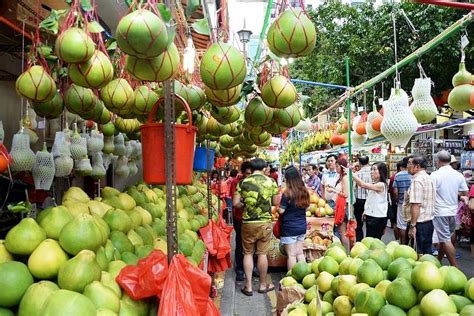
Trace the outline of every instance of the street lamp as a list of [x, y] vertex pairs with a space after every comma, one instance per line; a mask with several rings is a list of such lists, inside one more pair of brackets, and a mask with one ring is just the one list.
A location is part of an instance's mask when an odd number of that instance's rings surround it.
[[244, 55], [246, 55], [246, 44], [250, 41], [250, 37], [252, 34], [253, 33], [249, 30], [246, 30], [246, 22], [244, 18], [244, 22], [243, 29], [239, 30], [237, 33], [239, 37], [240, 42], [244, 45], [243, 46]]

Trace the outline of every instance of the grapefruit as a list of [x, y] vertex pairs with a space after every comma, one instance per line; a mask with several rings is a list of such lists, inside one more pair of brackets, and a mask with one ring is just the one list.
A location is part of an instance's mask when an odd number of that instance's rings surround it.
[[333, 275], [338, 275], [339, 265], [335, 259], [331, 257], [327, 256], [326, 256], [319, 262], [318, 269], [320, 271], [325, 271]]
[[388, 303], [399, 307], [405, 310], [407, 310], [414, 306], [417, 302], [417, 293], [414, 288], [408, 280], [401, 278], [396, 278], [391, 284], [387, 286], [386, 293], [386, 298]]
[[395, 259], [401, 257], [408, 259], [410, 258], [416, 261], [418, 258], [417, 254], [415, 250], [409, 246], [405, 245], [399, 245], [394, 249], [393, 254], [393, 258]]
[[385, 304], [385, 300], [381, 294], [376, 290], [372, 288], [366, 288], [359, 292], [356, 297], [354, 304], [357, 312], [369, 314], [367, 315], [371, 316], [377, 316], [379, 312]]
[[334, 277], [333, 275], [325, 271], [324, 271], [320, 273], [316, 280], [316, 284], [317, 284], [321, 293], [325, 293], [331, 290], [331, 282], [333, 281]]
[[420, 303], [420, 308], [423, 315], [438, 315], [444, 313], [456, 313], [457, 309], [455, 304], [443, 290], [438, 289], [434, 289], [423, 297]]
[[96, 308], [92, 302], [85, 296], [81, 294], [71, 291], [67, 290], [58, 290], [51, 294], [44, 304], [42, 309], [40, 315], [45, 316], [55, 316], [59, 315], [76, 316], [96, 316]]
[[389, 280], [394, 280], [402, 270], [408, 269], [412, 270], [412, 267], [410, 263], [407, 259], [401, 257], [394, 260], [394, 261], [390, 263], [387, 270], [388, 272], [388, 276]]
[[360, 282], [369, 284], [371, 286], [376, 286], [379, 282], [383, 280], [384, 278], [383, 270], [380, 267], [374, 260], [370, 259], [369, 259], [363, 263], [359, 268], [357, 271], [357, 281]]
[[425, 261], [417, 265], [413, 270], [411, 276], [411, 281], [417, 290], [425, 292], [428, 292], [435, 289], [442, 289], [444, 282], [444, 278], [442, 274], [435, 264], [429, 261]]
[[12, 307], [18, 305], [21, 299], [27, 290], [33, 283], [33, 278], [25, 264], [17, 261], [9, 261], [0, 264], [0, 307]]
[[457, 268], [452, 266], [444, 266], [439, 269], [444, 279], [444, 283], [442, 288], [446, 293], [451, 294], [462, 292], [467, 282], [467, 279], [464, 273]]

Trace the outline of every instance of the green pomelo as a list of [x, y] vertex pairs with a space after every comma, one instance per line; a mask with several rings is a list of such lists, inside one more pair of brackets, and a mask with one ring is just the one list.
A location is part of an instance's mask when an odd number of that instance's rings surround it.
[[298, 281], [293, 278], [294, 277], [289, 276], [282, 278], [280, 282], [283, 287], [289, 287], [298, 284]]
[[401, 257], [394, 260], [394, 261], [390, 263], [387, 270], [388, 272], [388, 276], [389, 280], [393, 280], [396, 279], [400, 272], [406, 269], [412, 269], [412, 267], [410, 263], [407, 259]]
[[360, 267], [364, 262], [362, 259], [358, 258], [354, 258], [350, 264], [349, 269], [349, 274], [353, 275], [357, 275], [357, 272]]
[[19, 223], [9, 230], [5, 238], [5, 246], [9, 253], [16, 255], [30, 255], [42, 241], [46, 239], [46, 234], [44, 230], [37, 223], [34, 219], [30, 218], [23, 218]]
[[126, 294], [124, 294], [121, 300], [120, 306], [121, 305], [120, 315], [127, 316], [146, 316], [148, 315], [149, 307], [148, 302], [145, 300], [138, 300], [136, 301], [131, 298]]
[[432, 315], [439, 315], [443, 313], [456, 313], [457, 309], [454, 303], [444, 291], [439, 289], [435, 289], [425, 295], [422, 299], [420, 303], [420, 308], [423, 315], [431, 316]]
[[348, 296], [340, 296], [334, 299], [333, 308], [334, 310], [336, 315], [345, 316], [351, 315], [352, 311], [353, 305]]
[[465, 285], [464, 292], [464, 296], [468, 298], [473, 301], [474, 301], [474, 278], [470, 278], [466, 284]]
[[322, 300], [325, 302], [327, 302], [332, 305], [334, 301], [335, 297], [334, 293], [332, 291], [328, 291], [323, 295]]
[[387, 287], [386, 292], [386, 297], [387, 301], [391, 304], [399, 307], [405, 310], [407, 310], [414, 306], [417, 302], [417, 293], [411, 283], [405, 279], [401, 278], [397, 278]]
[[44, 304], [51, 294], [60, 289], [56, 284], [50, 281], [40, 281], [40, 282], [32, 284], [27, 290], [23, 296], [19, 305], [18, 312], [18, 316], [41, 316], [40, 312]]
[[134, 246], [132, 243], [123, 232], [119, 231], [112, 231], [110, 235], [110, 239], [113, 245], [120, 253], [129, 252], [134, 252]]
[[15, 314], [9, 309], [0, 307], [0, 316], [15, 316]]
[[297, 281], [301, 282], [305, 276], [311, 273], [311, 266], [305, 262], [304, 261], [300, 261], [293, 266], [291, 270], [292, 271], [292, 275]]
[[206, 96], [203, 90], [197, 86], [193, 85], [187, 85], [186, 88], [185, 93], [181, 96], [185, 99], [189, 106], [192, 111], [201, 109], [202, 106], [204, 106], [206, 100]]
[[64, 94], [64, 104], [68, 111], [72, 112], [71, 113], [80, 115], [93, 112], [95, 109], [97, 98], [93, 91], [89, 88], [85, 88], [77, 85], [73, 83], [69, 87]]
[[316, 284], [316, 276], [314, 273], [310, 273], [303, 278], [302, 283], [302, 284], [305, 289], [309, 289], [310, 288]]
[[41, 310], [40, 315], [45, 316], [56, 316], [60, 315], [75, 316], [96, 316], [96, 308], [89, 298], [79, 293], [67, 290], [62, 289], [52, 293], [46, 301], [43, 306]]
[[76, 84], [83, 87], [98, 89], [104, 86], [113, 79], [114, 72], [112, 64], [108, 56], [106, 56], [101, 50], [96, 50], [90, 59], [83, 63], [77, 64], [70, 64], [68, 68], [68, 77]]
[[134, 97], [134, 92], [128, 81], [124, 79], [119, 78], [111, 81], [100, 90], [100, 96], [106, 108], [110, 111], [118, 114], [117, 111], [132, 110], [135, 102]]
[[116, 313], [119, 313], [120, 307], [120, 302], [119, 297], [117, 297], [113, 290], [107, 287], [98, 281], [94, 281], [85, 287], [83, 294], [91, 300], [97, 308], [105, 308], [110, 310]]
[[443, 288], [444, 278], [442, 274], [435, 264], [426, 261], [421, 263], [414, 267], [411, 277], [411, 281], [415, 288], [419, 291], [428, 292], [435, 289], [439, 289]]
[[340, 275], [339, 281], [337, 284], [337, 293], [340, 295], [344, 295], [348, 296], [350, 290], [353, 286], [357, 284], [357, 280], [355, 276], [351, 275]]
[[460, 313], [459, 316], [469, 316], [474, 315], [474, 304], [470, 304], [472, 305], [468, 305], [463, 308]]
[[46, 239], [40, 243], [30, 256], [28, 260], [28, 267], [31, 273], [35, 278], [40, 279], [52, 279], [56, 277], [58, 273], [59, 269], [68, 259], [68, 255], [62, 249], [57, 241], [52, 239]]
[[139, 130], [140, 124], [137, 119], [127, 119], [117, 116], [114, 123], [115, 125], [116, 130], [122, 133], [126, 133], [127, 134], [135, 132]]
[[379, 312], [385, 304], [385, 300], [381, 294], [376, 290], [372, 288], [368, 288], [359, 292], [356, 297], [354, 304], [357, 312], [369, 314], [367, 315], [371, 316], [377, 316]]
[[230, 124], [237, 121], [240, 117], [240, 113], [239, 109], [235, 106], [222, 107], [218, 107], [212, 106], [211, 109], [211, 115], [216, 118], [217, 121], [222, 124]]
[[42, 102], [36, 102], [32, 104], [33, 109], [38, 116], [43, 117], [49, 120], [57, 118], [61, 115], [64, 109], [64, 105], [62, 96], [57, 91], [51, 100]]
[[34, 65], [28, 69], [19, 76], [16, 81], [16, 90], [18, 94], [34, 102], [44, 102], [52, 100], [56, 93], [56, 85], [53, 79], [46, 71], [42, 66]]
[[355, 258], [359, 256], [361, 254], [367, 250], [368, 250], [368, 247], [364, 244], [361, 242], [356, 242], [352, 248], [350, 252], [350, 256], [353, 258]]
[[155, 14], [150, 11], [143, 9], [138, 9], [121, 18], [117, 26], [115, 36], [119, 48], [126, 54], [146, 59], [158, 56], [164, 52], [168, 44], [168, 34], [165, 23]]
[[267, 36], [268, 46], [271, 51], [277, 56], [286, 58], [293, 57], [302, 57], [311, 54], [315, 46], [316, 40], [316, 30], [314, 25], [302, 9], [291, 7], [285, 11], [273, 22], [268, 30]]
[[348, 295], [351, 301], [352, 302], [354, 303], [355, 301], [356, 296], [357, 298], [358, 293], [365, 289], [369, 288], [371, 287], [367, 284], [363, 283], [359, 283], [354, 285], [349, 289], [347, 296]]
[[402, 257], [407, 259], [411, 259], [410, 258], [416, 261], [418, 258], [417, 254], [415, 250], [409, 246], [405, 245], [397, 245], [399, 246], [395, 247], [393, 254], [393, 259], [398, 259], [396, 258]]
[[130, 55], [125, 58], [125, 66], [127, 71], [134, 79], [143, 81], [162, 82], [173, 78], [177, 73], [180, 60], [178, 49], [174, 43], [171, 43], [163, 53], [156, 57], [147, 59], [138, 58]]
[[208, 119], [206, 127], [206, 131], [211, 135], [216, 136], [221, 136], [228, 133], [230, 130], [230, 125], [225, 125], [218, 122], [214, 117], [210, 116]]
[[62, 32], [57, 38], [55, 45], [56, 55], [63, 61], [70, 64], [74, 64], [83, 63], [89, 60], [93, 55], [95, 51], [95, 45], [93, 41], [89, 35], [83, 30], [79, 28], [75, 27], [71, 27]]
[[114, 260], [109, 263], [109, 266], [108, 271], [114, 281], [119, 274], [122, 268], [126, 267], [126, 263], [120, 260]]
[[342, 261], [347, 258], [347, 254], [346, 254], [345, 250], [339, 247], [331, 247], [326, 251], [325, 256], [329, 256], [333, 258], [337, 261], [338, 264], [341, 264]]
[[463, 84], [453, 88], [449, 94], [448, 99], [448, 104], [453, 110], [458, 111], [466, 111], [472, 109], [470, 101], [470, 97], [474, 91], [474, 86], [471, 84]]
[[121, 297], [122, 296], [122, 292], [120, 287], [118, 284], [109, 272], [105, 271], [101, 271], [101, 277], [100, 282], [104, 285], [109, 288], [115, 293], [117, 297]]
[[0, 307], [13, 307], [19, 304], [23, 296], [27, 290], [33, 283], [33, 278], [25, 264], [15, 261], [9, 261], [0, 264], [0, 288], [2, 289], [0, 292]]
[[153, 236], [145, 227], [141, 226], [135, 229], [136, 233], [141, 237], [145, 245], [152, 245], [154, 237]]
[[217, 107], [224, 107], [233, 105], [239, 102], [242, 85], [241, 84], [229, 89], [219, 90], [213, 90], [206, 86], [205, 89], [205, 95], [207, 96], [207, 100], [213, 105]]
[[103, 218], [104, 220], [108, 225], [112, 231], [120, 231], [126, 233], [131, 229], [132, 229], [133, 224], [132, 220], [128, 214], [124, 211], [120, 209], [109, 209]]
[[322, 271], [319, 275], [316, 280], [316, 285], [317, 283], [320, 292], [325, 293], [331, 290], [331, 284], [334, 278], [335, 277], [331, 274], [325, 271]]
[[248, 125], [253, 126], [260, 126], [265, 125], [271, 123], [274, 115], [274, 110], [267, 106], [262, 101], [259, 97], [255, 97], [250, 101], [245, 109], [244, 118], [245, 116], [245, 121]]
[[222, 42], [217, 42], [210, 46], [202, 57], [200, 67], [200, 73], [203, 83], [210, 88], [216, 90], [225, 90], [239, 85], [244, 81], [247, 70], [246, 61], [244, 55], [234, 47]]
[[85, 287], [92, 282], [100, 280], [101, 276], [101, 269], [96, 260], [96, 255], [91, 250], [83, 250], [74, 257], [61, 266], [58, 275], [58, 284], [61, 288], [82, 293]]
[[387, 288], [391, 283], [391, 281], [387, 280], [383, 280], [377, 284], [375, 288], [375, 289], [381, 293], [385, 300], [386, 296], [386, 292]]
[[455, 295], [451, 294], [453, 295], [449, 295], [449, 297], [453, 302], [456, 306], [458, 314], [465, 306], [472, 304], [472, 301], [465, 297], [460, 295]]
[[405, 316], [407, 315], [404, 310], [398, 307], [393, 305], [387, 304], [380, 309], [379, 314], [379, 315], [390, 316]]
[[375, 286], [381, 281], [384, 279], [383, 270], [377, 264], [374, 260], [370, 259], [369, 259], [363, 263], [359, 268], [356, 275], [357, 277], [357, 281], [360, 282], [369, 284], [371, 286]]
[[439, 269], [444, 281], [442, 288], [446, 293], [451, 294], [462, 292], [467, 282], [467, 278], [464, 273], [457, 268], [452, 266], [444, 266]]
[[429, 261], [436, 265], [439, 269], [442, 266], [439, 260], [434, 256], [429, 254], [424, 254], [426, 255], [421, 256], [418, 261], [421, 262]]
[[75, 255], [79, 253], [82, 250], [86, 249], [96, 251], [103, 243], [103, 236], [101, 231], [93, 217], [89, 214], [79, 214], [61, 230], [59, 240], [60, 246], [70, 254]]
[[288, 128], [295, 127], [300, 121], [302, 117], [301, 114], [299, 107], [295, 104], [294, 104], [285, 108], [276, 110], [275, 111], [273, 115], [273, 119], [281, 126]]
[[421, 310], [421, 309], [419, 305], [416, 305], [414, 306], [410, 309], [409, 310], [407, 313], [408, 316], [423, 316]]
[[383, 270], [387, 270], [387, 269], [390, 264], [392, 260], [391, 257], [385, 250], [381, 249], [377, 249], [375, 250], [374, 250], [370, 253], [369, 258], [373, 259]]
[[159, 98], [158, 94], [153, 91], [150, 87], [145, 85], [141, 85], [135, 89], [134, 96], [135, 94], [134, 100], [135, 98], [134, 108], [131, 110], [138, 115], [148, 115], [155, 104]]
[[297, 94], [296, 89], [289, 79], [281, 75], [277, 75], [265, 83], [262, 89], [261, 93], [263, 102], [268, 106], [274, 108], [285, 108], [293, 104], [296, 100]]
[[102, 270], [106, 270], [110, 261], [106, 254], [106, 251], [104, 247], [101, 247], [97, 250], [96, 255], [96, 260], [101, 269]]

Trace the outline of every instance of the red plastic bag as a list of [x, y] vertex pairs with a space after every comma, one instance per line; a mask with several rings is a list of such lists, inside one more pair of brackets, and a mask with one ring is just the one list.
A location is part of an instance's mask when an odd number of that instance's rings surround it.
[[170, 265], [168, 276], [164, 285], [162, 294], [158, 316], [183, 316], [206, 315], [208, 308], [208, 301], [211, 284], [210, 276], [189, 263], [183, 255], [179, 254], [174, 256]]
[[213, 256], [217, 254], [217, 249], [214, 245], [214, 237], [213, 233], [215, 224], [212, 220], [210, 220], [208, 225], [204, 227], [200, 228], [200, 230], [199, 230], [201, 238], [205, 244], [209, 254]]
[[336, 201], [335, 208], [335, 217], [334, 224], [337, 225], [341, 225], [344, 221], [344, 220], [346, 213], [346, 198], [338, 194]]
[[354, 219], [350, 219], [352, 220], [349, 220], [346, 227], [346, 231], [345, 236], [348, 237], [349, 240], [354, 241], [355, 241], [356, 235], [357, 221]]
[[143, 294], [140, 286], [139, 285], [139, 277], [138, 266], [128, 265], [121, 269], [120, 274], [116, 277], [116, 281], [119, 285], [132, 299], [137, 300], [145, 298], [147, 296], [142, 296]]
[[275, 223], [273, 227], [273, 234], [277, 240], [280, 238], [281, 224], [280, 216]]
[[207, 309], [206, 316], [220, 316], [221, 314], [220, 312], [215, 305], [211, 298], [208, 298], [207, 307]]

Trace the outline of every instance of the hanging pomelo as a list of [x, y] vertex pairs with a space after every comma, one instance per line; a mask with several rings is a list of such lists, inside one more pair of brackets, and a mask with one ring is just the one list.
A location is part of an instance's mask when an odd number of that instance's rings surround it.
[[187, 102], [191, 110], [197, 110], [201, 108], [204, 104], [206, 100], [206, 96], [203, 90], [200, 88], [194, 85], [188, 85], [182, 96]]
[[51, 100], [44, 102], [38, 103], [36, 102], [32, 104], [33, 109], [38, 116], [43, 117], [49, 120], [54, 119], [60, 116], [64, 109], [63, 99], [61, 95], [57, 91], [54, 96]]
[[241, 121], [238, 121], [231, 124], [231, 129], [228, 134], [233, 137], [236, 137], [241, 135], [243, 130], [242, 123]]
[[99, 124], [106, 124], [111, 121], [113, 115], [103, 104], [102, 100], [98, 99], [96, 102], [102, 106], [96, 106], [96, 110], [94, 115], [93, 120]]
[[235, 144], [235, 142], [234, 138], [228, 135], [224, 135], [220, 137], [219, 142], [222, 148], [223, 147], [224, 147], [228, 149], [232, 149]]
[[68, 75], [71, 80], [76, 84], [83, 87], [90, 88], [101, 88], [111, 81], [113, 78], [114, 72], [112, 64], [108, 56], [101, 51], [100, 50], [96, 50], [91, 58], [87, 61], [83, 63], [77, 64], [70, 64], [68, 67]]
[[201, 114], [198, 114], [195, 120], [193, 120], [193, 124], [198, 128], [198, 133], [199, 135], [203, 135], [207, 133], [207, 127], [208, 119], [205, 115]]
[[245, 110], [245, 120], [248, 125], [253, 126], [260, 126], [265, 125], [271, 122], [273, 118], [274, 114], [274, 110], [265, 105], [259, 97], [254, 97], [248, 104]]
[[94, 110], [97, 101], [97, 97], [91, 89], [82, 87], [75, 84], [71, 84], [64, 94], [64, 103], [66, 108], [72, 113], [80, 115]]
[[135, 119], [125, 119], [119, 116], [118, 115], [115, 119], [114, 125], [119, 132], [126, 133], [126, 134], [135, 132], [139, 129], [140, 123]]
[[249, 134], [255, 134], [257, 135], [265, 132], [265, 130], [263, 126], [251, 126], [247, 124], [245, 124], [245, 130], [248, 131]]
[[287, 128], [287, 127], [281, 125], [275, 121], [274, 120], [271, 124], [264, 126], [265, 130], [272, 135], [279, 135], [288, 129]]
[[96, 100], [94, 107], [91, 110], [84, 113], [80, 114], [80, 117], [85, 120], [92, 120], [95, 118], [96, 114], [101, 113], [103, 108], [104, 108], [103, 102], [101, 102], [97, 97]]
[[214, 117], [210, 116], [208, 119], [206, 126], [206, 130], [210, 135], [217, 136], [221, 136], [225, 134], [227, 134], [230, 129], [230, 126], [219, 123]]
[[373, 130], [379, 132], [381, 131], [381, 125], [383, 121], [383, 116], [379, 114], [379, 116], [375, 117], [372, 121], [371, 125]]
[[359, 122], [356, 127], [355, 131], [360, 135], [365, 135], [366, 133], [366, 123], [365, 121], [363, 122]]
[[218, 42], [211, 45], [203, 55], [200, 66], [200, 72], [201, 78], [205, 85], [214, 90], [226, 90], [241, 84], [244, 80], [247, 72], [246, 65], [246, 61], [244, 55], [234, 47], [228, 44], [222, 42]]
[[315, 26], [302, 9], [298, 8], [289, 8], [284, 12], [273, 22], [268, 31], [267, 36], [268, 48], [277, 56], [286, 58], [291, 57], [301, 57], [309, 55], [314, 50], [316, 39], [316, 33]]
[[470, 97], [474, 92], [474, 85], [468, 84], [462, 84], [453, 88], [449, 94], [448, 99], [448, 104], [453, 110], [458, 111], [466, 111], [472, 109], [470, 101]]
[[242, 85], [237, 86], [229, 89], [223, 90], [213, 90], [206, 86], [205, 89], [205, 93], [209, 102], [214, 105], [219, 107], [223, 107], [233, 105], [239, 102]]
[[102, 100], [107, 108], [111, 111], [115, 113], [121, 110], [127, 109], [130, 113], [133, 107], [134, 101], [134, 92], [127, 80], [119, 78], [120, 79], [114, 79], [101, 89], [100, 94]]
[[240, 118], [240, 113], [239, 109], [235, 106], [223, 107], [218, 107], [212, 106], [211, 109], [211, 114], [219, 123], [224, 124], [228, 124], [232, 123], [236, 121]]
[[452, 81], [452, 83], [453, 87], [454, 87], [465, 84], [471, 84], [472, 82], [472, 74], [467, 70], [464, 62], [459, 63], [459, 69], [457, 73], [453, 76]]
[[86, 32], [79, 28], [75, 27], [72, 27], [62, 32], [57, 38], [55, 43], [56, 55], [63, 61], [72, 64], [79, 63], [83, 63], [87, 61], [92, 57], [95, 50], [95, 44], [91, 38]]
[[295, 102], [297, 97], [296, 89], [289, 79], [281, 75], [277, 75], [265, 83], [262, 89], [261, 96], [264, 103], [270, 107], [275, 108], [284, 108], [289, 106]]
[[160, 17], [150, 11], [143, 9], [139, 9], [128, 14], [121, 19], [118, 24], [115, 36], [119, 48], [126, 54], [146, 59], [158, 56], [164, 52], [168, 43], [168, 34], [166, 28], [166, 26]]
[[44, 102], [48, 101], [52, 99], [56, 93], [56, 85], [53, 79], [42, 66], [34, 65], [21, 74], [16, 81], [16, 90], [19, 95], [24, 97], [34, 102]]
[[279, 125], [284, 127], [289, 128], [293, 127], [297, 125], [301, 119], [301, 112], [298, 106], [294, 104], [286, 108], [275, 110], [273, 117], [274, 119]]
[[174, 77], [178, 69], [180, 59], [178, 50], [175, 44], [171, 43], [163, 53], [156, 57], [148, 59], [143, 59], [128, 55], [125, 61], [125, 66], [128, 73], [134, 78], [138, 80], [145, 81], [162, 82]]
[[256, 145], [261, 146], [266, 143], [267, 143], [270, 138], [270, 141], [272, 137], [268, 132], [264, 132], [260, 134], [249, 134], [250, 139], [256, 144]]
[[154, 104], [158, 101], [159, 97], [157, 93], [152, 90], [149, 86], [145, 85], [141, 85], [135, 89], [134, 93], [135, 97], [134, 107], [132, 111], [139, 115], [148, 115], [152, 108]]

